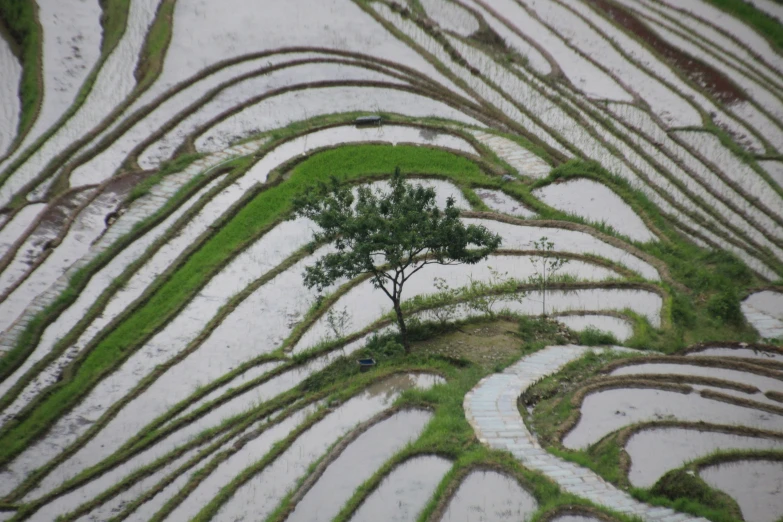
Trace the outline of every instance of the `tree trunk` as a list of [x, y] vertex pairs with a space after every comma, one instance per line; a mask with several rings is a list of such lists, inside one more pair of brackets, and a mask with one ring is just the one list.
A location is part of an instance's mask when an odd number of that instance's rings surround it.
[[404, 347], [406, 354], [410, 354], [411, 350], [410, 342], [408, 337], [408, 333], [399, 301], [394, 301], [394, 310], [396, 314], [398, 325], [402, 339], [402, 343]]

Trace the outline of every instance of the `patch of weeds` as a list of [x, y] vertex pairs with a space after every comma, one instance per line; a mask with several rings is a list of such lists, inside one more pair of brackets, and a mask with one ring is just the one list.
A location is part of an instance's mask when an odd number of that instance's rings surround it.
[[590, 326], [579, 333], [579, 344], [585, 346], [616, 345], [620, 344], [615, 337], [613, 333], [599, 330], [593, 326]]
[[560, 345], [574, 343], [576, 339], [572, 332], [554, 319], [553, 318], [541, 317], [521, 316], [518, 320], [518, 333], [524, 342], [525, 347], [525, 351], [529, 352], [542, 348], [547, 345]]
[[724, 291], [712, 296], [707, 303], [707, 310], [712, 317], [721, 322], [733, 325], [742, 325], [744, 318], [740, 305], [740, 300], [734, 288], [730, 287]]
[[724, 493], [714, 490], [703, 481], [694, 470], [686, 469], [671, 470], [660, 478], [653, 488], [646, 490], [634, 488], [632, 492], [634, 496], [646, 502], [656, 505], [667, 505], [679, 511], [707, 518], [715, 522], [735, 522], [743, 520], [740, 509], [733, 499]]

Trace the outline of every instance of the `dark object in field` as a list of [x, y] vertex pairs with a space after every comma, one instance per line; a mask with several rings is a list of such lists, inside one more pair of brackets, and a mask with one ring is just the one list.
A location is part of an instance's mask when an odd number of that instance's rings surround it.
[[382, 117], [379, 115], [372, 115], [370, 116], [366, 116], [356, 117], [355, 122], [356, 126], [380, 126], [382, 123]]
[[375, 366], [376, 362], [374, 359], [370, 358], [366, 359], [360, 359], [357, 361], [360, 367], [360, 372], [365, 372], [369, 370], [373, 367]]

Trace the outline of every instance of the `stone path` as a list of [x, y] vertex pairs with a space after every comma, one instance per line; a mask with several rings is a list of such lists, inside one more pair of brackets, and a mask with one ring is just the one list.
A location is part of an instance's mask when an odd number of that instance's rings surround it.
[[760, 310], [747, 301], [741, 302], [741, 309], [746, 319], [759, 333], [761, 337], [770, 339], [783, 338], [783, 294], [779, 294], [773, 306], [781, 306], [780, 310], [776, 317], [769, 312], [774, 307], [770, 305], [768, 310]]
[[0, 334], [0, 355], [14, 347], [19, 337], [33, 317], [51, 303], [67, 288], [70, 278], [80, 269], [104, 251], [118, 239], [132, 230], [135, 225], [156, 212], [179, 190], [196, 175], [240, 156], [252, 154], [266, 141], [262, 140], [232, 147], [223, 151], [206, 156], [192, 163], [183, 171], [166, 176], [162, 181], [151, 188], [148, 194], [134, 201], [127, 211], [120, 216], [92, 246], [87, 254], [73, 264], [45, 291], [37, 296], [26, 308], [13, 324]]
[[463, 405], [467, 418], [482, 443], [494, 449], [510, 451], [527, 468], [543, 473], [558, 484], [561, 489], [589, 500], [594, 503], [628, 515], [634, 515], [651, 522], [708, 522], [704, 519], [680, 513], [667, 508], [655, 507], [639, 502], [623, 491], [608, 483], [592, 471], [561, 459], [546, 452], [526, 427], [517, 408], [517, 398], [540, 379], [556, 372], [568, 363], [580, 357], [592, 348], [570, 345], [566, 346], [552, 346], [523, 358], [502, 373], [485, 377], [465, 397]]
[[534, 178], [543, 178], [549, 175], [552, 167], [541, 158], [511, 140], [492, 134], [480, 131], [474, 131], [473, 134], [479, 142], [487, 146], [496, 154], [514, 168], [521, 175]]

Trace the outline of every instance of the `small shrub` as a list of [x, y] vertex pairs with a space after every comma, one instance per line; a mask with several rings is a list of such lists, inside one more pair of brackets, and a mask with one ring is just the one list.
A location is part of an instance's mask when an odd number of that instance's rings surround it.
[[579, 344], [586, 346], [611, 345], [617, 345], [619, 343], [613, 334], [609, 332], [602, 331], [592, 326], [590, 326], [579, 333]]
[[707, 305], [707, 311], [712, 317], [724, 323], [735, 325], [741, 325], [743, 321], [743, 317], [738, 296], [733, 288], [729, 287], [728, 289], [710, 298]]

